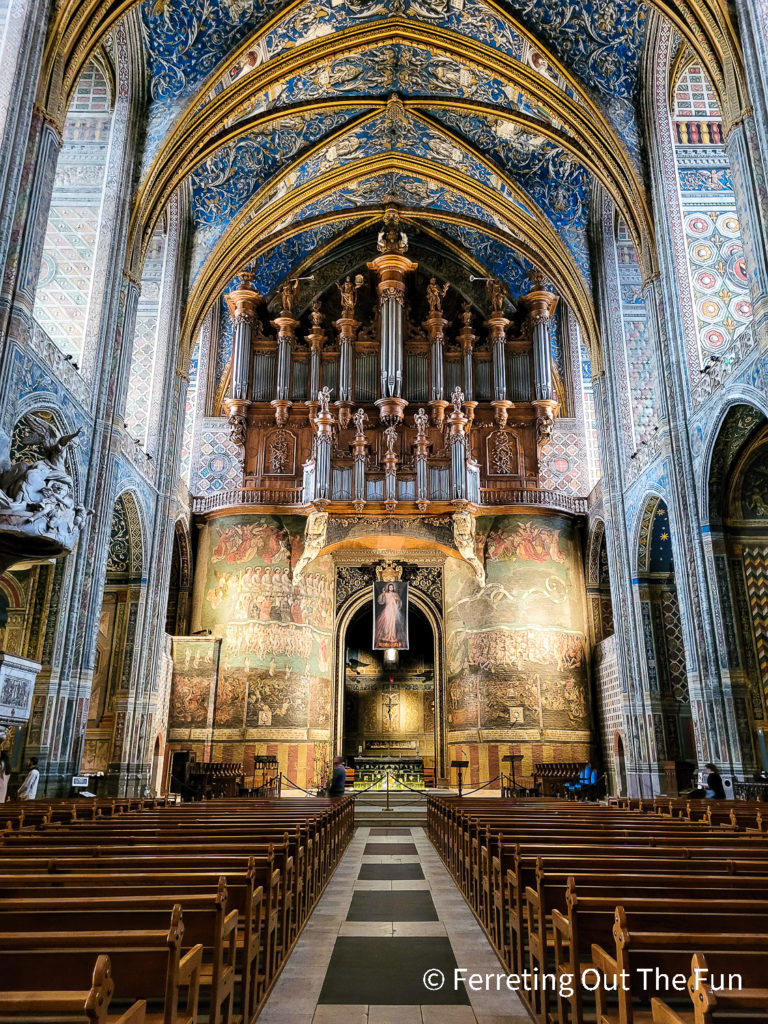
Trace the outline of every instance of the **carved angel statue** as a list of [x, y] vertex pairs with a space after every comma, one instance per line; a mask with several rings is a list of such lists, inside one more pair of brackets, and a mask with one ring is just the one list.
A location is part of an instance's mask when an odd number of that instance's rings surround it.
[[355, 313], [356, 293], [364, 285], [364, 279], [362, 274], [357, 274], [353, 285], [349, 274], [343, 284], [337, 284], [340, 293], [342, 309], [342, 316], [346, 318], [354, 319]]
[[474, 516], [469, 511], [456, 511], [453, 516], [453, 534], [454, 544], [459, 553], [472, 567], [481, 586], [485, 587], [485, 570], [484, 566], [477, 556], [476, 543], [476, 522]]
[[391, 208], [385, 213], [383, 229], [378, 233], [377, 246], [378, 252], [398, 252], [404, 254], [408, 248], [408, 239], [406, 233], [401, 230], [399, 216], [396, 209]]
[[384, 430], [384, 434], [387, 452], [388, 453], [394, 453], [394, 449], [397, 442], [397, 429], [394, 424], [389, 426]]
[[328, 386], [324, 386], [318, 394], [319, 410], [320, 413], [329, 413], [329, 406], [331, 398], [331, 391]]
[[414, 422], [417, 432], [417, 437], [420, 439], [425, 437], [429, 422], [429, 417], [423, 408], [419, 408], [418, 412], [414, 416]]
[[502, 314], [505, 301], [504, 293], [501, 284], [496, 280], [490, 280], [487, 285], [487, 297], [493, 314], [498, 315]]
[[307, 565], [315, 559], [325, 545], [326, 541], [328, 522], [328, 513], [323, 511], [314, 511], [308, 516], [305, 528], [304, 543], [304, 548], [293, 572], [293, 585], [299, 580]]
[[462, 322], [464, 328], [472, 330], [472, 310], [471, 305], [467, 302], [462, 303], [462, 312], [460, 315]]
[[293, 279], [282, 284], [279, 289], [281, 308], [281, 314], [284, 316], [292, 316], [293, 312], [294, 300], [299, 287], [299, 283], [297, 279]]
[[324, 317], [321, 303], [319, 299], [315, 299], [312, 303], [310, 315], [313, 329], [316, 330], [322, 328]]
[[451, 399], [454, 409], [457, 413], [462, 413], [462, 407], [465, 397], [463, 392], [458, 384], [454, 389], [451, 395]]
[[449, 288], [447, 281], [441, 288], [437, 283], [435, 277], [432, 277], [427, 287], [426, 295], [429, 306], [430, 314], [436, 314], [442, 316], [442, 302]]
[[0, 432], [0, 532], [8, 532], [30, 538], [38, 538], [54, 544], [64, 551], [72, 549], [83, 524], [91, 512], [75, 502], [74, 482], [66, 467], [65, 452], [80, 431], [62, 435], [53, 424], [39, 416], [29, 413], [20, 420], [27, 432], [20, 439], [25, 443], [38, 444], [43, 450], [43, 457], [33, 462], [22, 461], [13, 465], [10, 456], [10, 443], [6, 434]]
[[356, 436], [360, 438], [365, 436], [365, 427], [368, 422], [368, 417], [364, 409], [361, 406], [356, 412], [352, 418], [356, 429]]

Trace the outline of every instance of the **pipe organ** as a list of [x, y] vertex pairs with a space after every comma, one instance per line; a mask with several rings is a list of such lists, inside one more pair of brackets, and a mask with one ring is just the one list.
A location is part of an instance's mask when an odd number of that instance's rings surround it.
[[[439, 505], [511, 505], [539, 487], [538, 458], [541, 447], [549, 441], [558, 407], [553, 385], [550, 323], [558, 301], [539, 275], [531, 274], [531, 289], [511, 307], [499, 282], [489, 281], [485, 309], [480, 309], [433, 276], [427, 277], [407, 254], [408, 242], [396, 216], [389, 214], [378, 239], [378, 254], [367, 263], [368, 275], [347, 276], [301, 306], [298, 280], [282, 284], [274, 300], [271, 321], [250, 272], [242, 272], [240, 286], [226, 296], [233, 323], [232, 374], [226, 406], [233, 441], [242, 449], [244, 502], [255, 505], [290, 506], [345, 504], [358, 510], [439, 511]], [[270, 323], [274, 333], [264, 330], [262, 322]]]

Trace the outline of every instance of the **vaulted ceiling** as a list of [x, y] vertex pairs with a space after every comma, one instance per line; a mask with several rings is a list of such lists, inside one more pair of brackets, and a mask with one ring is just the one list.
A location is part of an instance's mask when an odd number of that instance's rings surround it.
[[[143, 169], [131, 219], [137, 252], [145, 252], [157, 222], [174, 191], [185, 182], [191, 186], [194, 233], [186, 327], [188, 335], [240, 268], [253, 264], [263, 288], [272, 289], [317, 250], [327, 254], [369, 229], [388, 205], [397, 204], [405, 221], [439, 241], [449, 257], [502, 278], [514, 296], [531, 264], [541, 267], [593, 337], [596, 333], [587, 234], [589, 199], [595, 181], [606, 187], [633, 236], [645, 276], [655, 269], [653, 230], [643, 178], [643, 152], [637, 117], [645, 27], [652, 8], [668, 16], [693, 48], [717, 55], [735, 51], [734, 35], [724, 0], [641, 3], [628, 0], [295, 0], [145, 0], [139, 7], [151, 93]], [[57, 76], [64, 94], [86, 52], [103, 30], [132, 5], [114, 0], [64, 0], [51, 39], [62, 51], [57, 65], [49, 48], [50, 90]], [[717, 88], [738, 108], [739, 88], [715, 60], [711, 70]]]

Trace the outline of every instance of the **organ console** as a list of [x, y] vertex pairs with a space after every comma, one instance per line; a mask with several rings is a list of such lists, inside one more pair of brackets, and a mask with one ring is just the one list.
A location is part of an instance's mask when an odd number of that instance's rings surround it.
[[558, 299], [534, 273], [529, 291], [513, 307], [499, 282], [489, 280], [484, 310], [453, 291], [450, 284], [425, 275], [408, 255], [408, 240], [395, 210], [388, 210], [378, 241], [378, 254], [367, 262], [368, 275], [346, 276], [309, 300], [295, 279], [282, 285], [270, 305], [277, 313], [267, 320], [264, 298], [254, 288], [254, 274], [244, 270], [238, 288], [226, 295], [233, 326], [231, 385], [225, 404], [233, 441], [242, 450], [243, 480], [240, 505], [348, 507], [357, 511], [455, 511], [456, 507], [549, 503], [534, 496], [539, 487], [539, 449], [549, 441], [558, 406], [553, 383], [550, 326]]

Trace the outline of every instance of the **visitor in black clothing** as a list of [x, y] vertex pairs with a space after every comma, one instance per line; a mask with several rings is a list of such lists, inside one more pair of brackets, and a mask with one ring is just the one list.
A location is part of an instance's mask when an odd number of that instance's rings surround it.
[[328, 797], [344, 796], [346, 781], [346, 770], [343, 764], [341, 756], [336, 756], [333, 762], [334, 766], [332, 775], [328, 789]]
[[714, 764], [708, 763], [705, 767], [711, 771], [706, 780], [706, 796], [710, 799], [725, 799], [726, 797], [722, 779]]

